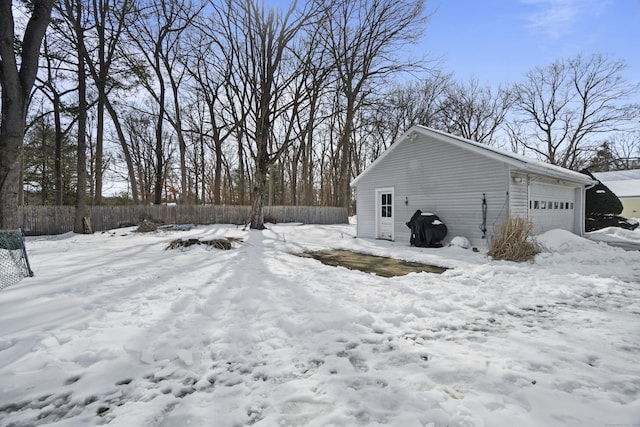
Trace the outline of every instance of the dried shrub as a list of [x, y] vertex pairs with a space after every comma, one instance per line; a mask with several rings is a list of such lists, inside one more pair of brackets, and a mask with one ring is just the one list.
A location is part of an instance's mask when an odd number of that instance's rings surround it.
[[500, 226], [497, 231], [492, 240], [488, 255], [497, 260], [506, 260], [518, 262], [532, 261], [537, 254], [541, 252], [541, 246], [532, 237], [533, 223], [529, 220], [518, 217], [509, 217], [507, 221]]
[[195, 238], [185, 239], [178, 239], [171, 241], [165, 250], [177, 249], [177, 248], [193, 246], [194, 245], [205, 245], [219, 249], [224, 250], [228, 250], [233, 249], [233, 243], [241, 243], [242, 239], [231, 237], [223, 239], [205, 240], [200, 240]]
[[140, 232], [152, 232], [156, 231], [158, 227], [156, 223], [148, 219], [144, 219], [139, 225], [137, 231]]

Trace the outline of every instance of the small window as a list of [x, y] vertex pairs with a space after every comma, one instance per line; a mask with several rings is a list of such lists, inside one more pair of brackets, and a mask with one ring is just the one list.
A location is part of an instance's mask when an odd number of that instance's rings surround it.
[[560, 202], [559, 206], [561, 210], [564, 210], [564, 202]]
[[544, 209], [542, 210], [546, 209], [546, 205], [547, 205], [546, 201], [541, 201], [541, 209]]
[[553, 202], [554, 204], [554, 209], [559, 209], [559, 202], [555, 201]]
[[537, 199], [535, 202], [534, 200], [534, 209], [540, 209], [540, 203]]
[[574, 204], [572, 201], [570, 204], [570, 209], [573, 210], [574, 208]]
[[388, 193], [383, 193], [385, 194], [381, 194], [381, 216], [384, 218], [391, 218], [392, 216], [392, 195]]
[[547, 209], [553, 209], [553, 203], [552, 201], [548, 201], [547, 207], [549, 208]]

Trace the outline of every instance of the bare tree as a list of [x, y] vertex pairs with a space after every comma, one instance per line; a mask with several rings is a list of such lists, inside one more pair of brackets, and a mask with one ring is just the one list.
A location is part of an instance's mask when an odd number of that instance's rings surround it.
[[[283, 138], [276, 141], [274, 126], [277, 121], [292, 110], [301, 108], [302, 92], [299, 77], [305, 61], [299, 61], [296, 49], [296, 43], [308, 26], [317, 21], [321, 8], [312, 2], [306, 3], [299, 11], [295, 1], [285, 13], [274, 9], [266, 10], [255, 1], [229, 0], [224, 5], [224, 9], [218, 9], [218, 16], [222, 18], [219, 25], [226, 26], [224, 32], [228, 37], [226, 51], [232, 54], [229, 58], [234, 67], [232, 74], [240, 80], [240, 84], [232, 84], [230, 98], [240, 109], [249, 107], [249, 111], [236, 114], [242, 121], [238, 130], [247, 141], [255, 169], [251, 191], [251, 229], [264, 229], [263, 205], [269, 170], [289, 147], [293, 140], [291, 123], [282, 133]], [[252, 101], [249, 106], [241, 102], [248, 98]]]
[[594, 55], [588, 58], [581, 56], [567, 60], [559, 60], [548, 66], [536, 68], [527, 73], [525, 81], [516, 85], [514, 89], [515, 107], [519, 115], [511, 124], [510, 131], [512, 146], [519, 152], [521, 146], [534, 152], [547, 162], [571, 169], [578, 169], [583, 166], [596, 144], [594, 138], [608, 132], [623, 130], [631, 125], [631, 118], [634, 112], [632, 105], [623, 103], [639, 88], [630, 84], [623, 78], [622, 73], [626, 66], [623, 60], [612, 60], [602, 55]]
[[[129, 23], [129, 17], [133, 11], [133, 0], [92, 0], [87, 8], [89, 14], [88, 19], [92, 20], [92, 31], [88, 36], [87, 45], [84, 49], [86, 65], [97, 91], [95, 166], [94, 182], [95, 180], [94, 201], [97, 205], [102, 203], [104, 138], [105, 132], [105, 107], [110, 114], [120, 137], [122, 135], [117, 114], [110, 101], [109, 94], [113, 89], [123, 85], [117, 79], [119, 73], [121, 78], [123, 73], [117, 70], [115, 64], [121, 51], [120, 46], [123, 39], [124, 29]], [[125, 159], [129, 158], [126, 146], [121, 139]], [[134, 201], [137, 201], [137, 191], [136, 186], [132, 184]], [[135, 184], [135, 177], [129, 169], [129, 177]]]
[[[173, 127], [178, 139], [181, 176], [181, 192], [185, 192], [187, 187], [186, 166], [186, 149], [180, 109], [179, 88], [187, 71], [179, 65], [178, 58], [182, 51], [181, 38], [186, 30], [191, 26], [196, 15], [202, 10], [203, 6], [194, 6], [189, 0], [149, 2], [142, 0], [139, 9], [141, 18], [128, 28], [130, 38], [138, 46], [138, 53], [152, 72], [139, 67], [140, 63], [137, 58], [130, 58], [131, 65], [135, 67], [142, 85], [155, 101], [159, 109], [156, 122], [156, 141], [155, 158], [157, 171], [165, 170], [163, 149], [164, 145], [165, 119]], [[154, 203], [161, 204], [164, 184], [162, 173], [158, 173], [154, 187], [155, 196]], [[173, 116], [170, 115], [170, 102], [173, 106]]]
[[428, 17], [424, 15], [424, 0], [343, 0], [333, 7], [324, 32], [327, 37], [326, 42], [332, 56], [338, 81], [338, 89], [344, 100], [343, 111], [344, 116], [338, 141], [340, 160], [339, 166], [338, 203], [343, 206], [350, 207], [351, 201], [350, 181], [352, 176], [351, 161], [351, 145], [356, 115], [375, 85], [380, 84], [393, 74], [414, 68], [419, 64], [409, 61], [402, 61], [397, 53], [404, 45], [414, 42], [421, 35]]
[[76, 88], [65, 85], [65, 81], [70, 78], [69, 74], [70, 70], [64, 69], [64, 62], [62, 58], [68, 56], [60, 52], [61, 44], [67, 44], [59, 38], [51, 37], [45, 35], [42, 46], [43, 76], [37, 79], [36, 87], [48, 100], [51, 105], [51, 111], [46, 114], [53, 114], [53, 119], [55, 136], [54, 141], [54, 179], [55, 205], [63, 205], [63, 192], [64, 194], [62, 171], [62, 155], [69, 131], [75, 123], [75, 118], [63, 124], [64, 117], [68, 109], [65, 100], [67, 96], [75, 92]]
[[467, 84], [457, 82], [448, 86], [446, 90], [446, 98], [441, 108], [444, 130], [467, 139], [488, 144], [495, 143], [494, 138], [503, 123], [512, 103], [512, 97], [510, 91], [500, 86], [494, 94], [490, 86], [481, 87], [476, 79], [472, 78]]
[[369, 146], [362, 165], [356, 165], [361, 170], [369, 163], [374, 160], [406, 131], [414, 125], [422, 125], [443, 130], [445, 101], [448, 87], [453, 84], [451, 74], [446, 74], [438, 70], [432, 70], [428, 77], [420, 80], [412, 80], [406, 83], [392, 86], [389, 90], [372, 103], [368, 117], [369, 134], [367, 138]]
[[125, 38], [125, 29], [130, 27], [139, 17], [136, 9], [134, 0], [92, 0], [89, 8], [93, 29], [89, 35], [91, 37], [84, 49], [87, 68], [94, 83], [97, 94], [96, 152], [95, 165], [96, 172], [94, 198], [95, 203], [100, 204], [102, 200], [102, 187], [103, 151], [105, 132], [107, 125], [105, 118], [105, 108], [108, 113], [122, 151], [122, 157], [125, 163], [133, 201], [135, 204], [139, 203], [138, 185], [132, 158], [120, 118], [118, 104], [123, 105], [118, 100], [117, 96], [128, 90], [132, 89], [136, 83], [130, 76], [136, 74], [132, 69], [136, 70], [140, 67], [133, 61], [126, 64], [125, 58], [129, 52], [130, 41]]
[[606, 140], [598, 147], [594, 154], [590, 159], [588, 169], [592, 171], [626, 170], [640, 167], [640, 130], [633, 132], [619, 132], [608, 136]]
[[21, 151], [24, 142], [25, 128], [29, 99], [37, 74], [41, 43], [50, 20], [54, 0], [33, 0], [32, 5], [32, 12], [24, 32], [20, 49], [15, 51], [16, 36], [14, 22], [13, 5], [11, 0], [0, 0], [0, 81], [1, 93], [0, 136], [0, 228], [15, 228], [18, 224], [17, 208], [20, 183]]
[[63, 0], [60, 5], [60, 11], [68, 25], [69, 30], [69, 38], [75, 51], [76, 64], [77, 90], [78, 103], [77, 108], [77, 158], [76, 175], [77, 179], [76, 192], [76, 207], [73, 232], [84, 233], [92, 232], [90, 225], [87, 221], [88, 216], [87, 193], [87, 121], [89, 105], [87, 91], [86, 57], [85, 50], [85, 39], [87, 28], [87, 10], [82, 0]]
[[140, 192], [141, 201], [146, 204], [155, 202], [156, 196], [155, 187], [158, 175], [163, 183], [168, 175], [168, 166], [173, 153], [170, 147], [171, 142], [167, 135], [163, 135], [161, 153], [162, 157], [161, 161], [162, 169], [158, 170], [156, 126], [154, 121], [156, 113], [150, 113], [140, 106], [135, 106], [123, 111], [122, 130], [129, 142], [128, 147]]
[[153, 188], [155, 180], [154, 165], [153, 161], [154, 157], [154, 145], [155, 147], [153, 126], [147, 115], [131, 109], [123, 113], [122, 126], [122, 131], [128, 138], [130, 142], [128, 149], [135, 172], [141, 200], [145, 204], [153, 202]]
[[633, 132], [627, 132], [614, 135], [610, 138], [614, 159], [616, 169], [622, 170], [635, 169], [640, 168], [640, 131]]
[[199, 136], [212, 141], [211, 148], [214, 154], [214, 174], [213, 203], [218, 204], [222, 203], [222, 198], [223, 146], [235, 133], [236, 127], [241, 120], [233, 117], [236, 110], [227, 97], [228, 90], [234, 84], [232, 75], [233, 59], [229, 52], [224, 52], [224, 46], [229, 46], [223, 40], [231, 40], [228, 32], [225, 37], [219, 37], [211, 33], [210, 28], [217, 26], [227, 32], [229, 26], [218, 26], [215, 20], [207, 20], [202, 24], [195, 39], [190, 42], [192, 50], [183, 57], [184, 65], [192, 80], [192, 89], [195, 93], [195, 102], [204, 104], [207, 109], [207, 132]]
[[391, 114], [395, 123], [391, 126], [393, 138], [389, 141], [394, 141], [403, 133], [411, 127], [417, 124], [439, 129], [442, 125], [444, 105], [448, 87], [453, 84], [452, 75], [436, 70], [432, 70], [428, 77], [417, 82], [411, 82], [403, 86], [397, 87], [389, 93], [388, 99], [391, 104], [388, 109], [387, 114]]
[[[307, 101], [308, 108], [297, 110], [297, 114], [289, 118], [290, 123], [296, 127], [297, 142], [293, 144], [291, 156], [288, 160], [291, 189], [291, 204], [296, 205], [301, 202], [306, 205], [312, 205], [314, 201], [314, 152], [315, 142], [319, 128], [326, 119], [327, 114], [323, 110], [325, 99], [332, 86], [331, 75], [333, 68], [330, 54], [322, 42], [323, 38], [321, 31], [308, 32], [306, 37], [303, 41], [305, 48], [300, 59], [304, 61], [303, 72], [300, 77], [300, 89]], [[299, 187], [301, 187], [301, 194], [299, 195]]]

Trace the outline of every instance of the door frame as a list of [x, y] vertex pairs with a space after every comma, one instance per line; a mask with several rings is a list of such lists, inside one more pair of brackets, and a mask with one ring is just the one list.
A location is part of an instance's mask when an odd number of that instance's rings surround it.
[[375, 210], [374, 215], [375, 229], [375, 233], [376, 239], [383, 239], [380, 235], [380, 231], [381, 209], [382, 205], [381, 200], [381, 194], [391, 194], [392, 201], [391, 206], [392, 207], [391, 216], [392, 225], [391, 232], [391, 241], [395, 241], [395, 200], [394, 187], [387, 187], [383, 188], [375, 188]]

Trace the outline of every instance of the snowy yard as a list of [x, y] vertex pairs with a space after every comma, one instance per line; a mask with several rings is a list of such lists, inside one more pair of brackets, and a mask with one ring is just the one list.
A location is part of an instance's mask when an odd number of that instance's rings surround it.
[[[490, 261], [484, 254], [453, 247], [438, 249], [411, 249], [407, 243], [354, 239], [354, 226], [316, 226], [284, 224], [259, 232], [228, 226], [195, 227], [189, 231], [164, 231], [142, 234], [131, 228], [96, 234], [34, 237], [26, 241], [34, 276], [0, 292], [0, 426], [54, 425], [59, 426], [349, 426], [640, 426], [640, 254], [583, 239], [558, 230], [539, 237], [549, 250], [531, 264]], [[295, 256], [298, 251], [345, 249], [449, 267], [445, 274], [417, 273], [390, 278], [324, 265], [317, 260]], [[165, 250], [170, 240], [189, 237], [204, 239], [239, 237], [245, 241], [228, 252], [203, 246]]]

